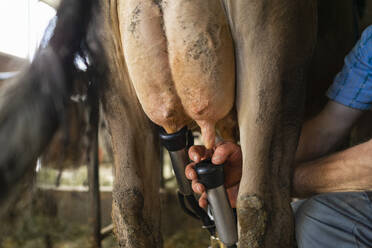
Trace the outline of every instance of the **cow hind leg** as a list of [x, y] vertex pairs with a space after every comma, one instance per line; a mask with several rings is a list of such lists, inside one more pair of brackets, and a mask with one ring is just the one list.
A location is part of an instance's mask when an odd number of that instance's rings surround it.
[[160, 202], [159, 198], [160, 176], [160, 172], [159, 143], [155, 132], [150, 123], [144, 115], [143, 111], [139, 108], [137, 99], [128, 95], [127, 104], [124, 105], [116, 103], [121, 101], [120, 97], [111, 95], [110, 97], [105, 96], [105, 103], [106, 115], [112, 137], [111, 137], [114, 155], [115, 171], [113, 194], [112, 215], [114, 226], [114, 230], [120, 247], [132, 248], [159, 247], [163, 246], [160, 231]]
[[290, 186], [291, 166], [296, 148], [300, 126], [300, 118], [303, 107], [304, 91], [304, 73], [314, 45], [315, 33], [315, 3], [311, 1], [279, 0], [268, 1], [223, 0], [230, 26], [234, 42], [237, 62], [237, 96], [236, 100], [241, 143], [243, 155], [243, 169], [237, 204], [239, 235], [239, 247], [261, 247], [293, 247], [293, 223], [290, 205]]
[[159, 143], [154, 128], [144, 113], [138, 101], [128, 75], [121, 45], [120, 35], [117, 12], [117, 1], [97, 0], [92, 14], [94, 18], [91, 24], [87, 39], [89, 48], [92, 55], [91, 61], [94, 66], [95, 80], [99, 81], [104, 112], [111, 137], [114, 159], [115, 172], [113, 194], [112, 215], [115, 234], [120, 247], [135, 248], [162, 247], [162, 240], [160, 230], [160, 201], [159, 196], [160, 174]]

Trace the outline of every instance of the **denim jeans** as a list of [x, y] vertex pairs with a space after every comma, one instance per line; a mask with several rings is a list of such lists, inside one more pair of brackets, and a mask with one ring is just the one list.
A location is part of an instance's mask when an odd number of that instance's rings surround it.
[[372, 205], [370, 192], [342, 192], [338, 193], [330, 193], [317, 195], [305, 200], [300, 200], [292, 203], [295, 219], [296, 239], [299, 248], [372, 248]]

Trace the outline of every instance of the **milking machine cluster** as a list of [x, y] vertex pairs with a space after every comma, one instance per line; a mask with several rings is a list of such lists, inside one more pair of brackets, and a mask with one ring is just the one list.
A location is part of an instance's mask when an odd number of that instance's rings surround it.
[[209, 231], [211, 238], [220, 240], [226, 247], [231, 248], [235, 247], [238, 240], [236, 224], [236, 218], [229, 203], [224, 185], [224, 180], [223, 165], [213, 165], [210, 159], [204, 160], [195, 165], [195, 169], [198, 176], [199, 182], [205, 186], [208, 199], [208, 212], [199, 206], [192, 190], [190, 181], [185, 176], [185, 166], [190, 163], [188, 156], [188, 150], [193, 144], [193, 136], [190, 130], [185, 127], [175, 133], [167, 134], [162, 128], [160, 131], [160, 138], [162, 143], [168, 151], [170, 156], [172, 165], [177, 181], [179, 187], [178, 196], [179, 201], [182, 208], [187, 214], [202, 221], [203, 227]]

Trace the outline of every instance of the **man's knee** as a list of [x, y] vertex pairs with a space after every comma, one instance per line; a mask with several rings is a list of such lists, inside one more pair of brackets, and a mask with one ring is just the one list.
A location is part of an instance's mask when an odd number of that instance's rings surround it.
[[324, 222], [322, 222], [320, 216], [324, 210], [324, 208], [315, 196], [306, 200], [302, 200], [293, 204], [294, 215], [295, 219], [295, 225], [296, 237], [299, 247], [311, 247], [314, 241], [313, 239], [317, 237], [312, 235], [320, 230], [322, 225], [324, 225]]
[[332, 193], [328, 194], [323, 194], [298, 202], [292, 203], [295, 219], [296, 237], [299, 247], [303, 248], [312, 247], [329, 247], [331, 243], [335, 245], [341, 242], [351, 245], [355, 243], [355, 237], [353, 233], [353, 229], [355, 226], [355, 222], [356, 214], [352, 212], [354, 208], [354, 203], [360, 205], [360, 197], [358, 194], [338, 193]]

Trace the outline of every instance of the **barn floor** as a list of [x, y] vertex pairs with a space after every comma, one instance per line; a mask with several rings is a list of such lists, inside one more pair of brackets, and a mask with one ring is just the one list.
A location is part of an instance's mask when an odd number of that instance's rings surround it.
[[[89, 248], [89, 229], [87, 212], [89, 208], [87, 204], [86, 167], [81, 167], [76, 170], [67, 170], [63, 173], [60, 187], [54, 186], [58, 171], [51, 169], [43, 169], [38, 173], [37, 182], [38, 188], [30, 191], [9, 213], [8, 219], [2, 222], [0, 226], [0, 248]], [[178, 248], [209, 247], [209, 234], [201, 228], [201, 224], [184, 214], [178, 204], [175, 193], [175, 181], [171, 179], [171, 168], [165, 168], [166, 180], [166, 190], [162, 191], [163, 217], [162, 221], [164, 244], [164, 248]], [[107, 164], [100, 167], [101, 200], [102, 212], [102, 222], [105, 226], [110, 223], [111, 205], [111, 192], [112, 180], [111, 165]], [[117, 247], [115, 238], [112, 234], [102, 242], [102, 248], [108, 248]]]
[[[55, 236], [51, 234], [49, 242], [47, 240], [47, 236], [41, 238], [39, 233], [38, 235], [39, 237], [19, 237], [9, 236], [3, 240], [0, 244], [0, 248], [51, 248], [49, 247], [58, 248], [82, 248], [89, 247], [89, 240], [87, 237], [87, 232], [86, 227], [81, 227], [77, 229], [73, 228], [74, 230], [72, 235], [66, 235], [66, 233], [60, 233]], [[166, 239], [164, 243], [164, 248], [192, 248], [209, 247], [208, 239], [205, 238], [204, 234], [199, 231], [195, 230], [181, 230], [174, 235]], [[105, 239], [102, 243], [102, 248], [116, 248], [117, 246], [115, 238], [112, 236]], [[63, 236], [63, 240], [60, 238]]]
[[[82, 248], [89, 247], [89, 226], [85, 223], [74, 223], [58, 217], [50, 217], [54, 214], [52, 210], [47, 207], [44, 201], [42, 191], [38, 202], [33, 202], [25, 208], [16, 220], [12, 225], [1, 225], [0, 230], [0, 248]], [[181, 213], [173, 193], [168, 195], [164, 197], [164, 202], [169, 207], [162, 213], [167, 214], [163, 219], [164, 248], [193, 248], [208, 247], [209, 243], [209, 238], [208, 233], [201, 228], [199, 223]], [[117, 247], [116, 240], [112, 234], [102, 242], [102, 248], [110, 248]]]

